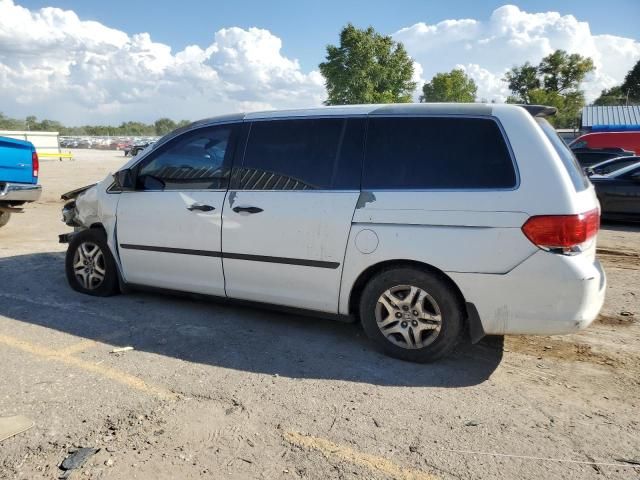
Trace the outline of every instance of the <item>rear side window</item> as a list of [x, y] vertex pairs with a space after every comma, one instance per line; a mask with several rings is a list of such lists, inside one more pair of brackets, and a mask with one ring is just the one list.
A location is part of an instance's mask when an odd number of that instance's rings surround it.
[[501, 189], [514, 188], [517, 182], [515, 168], [503, 135], [497, 123], [492, 119], [453, 117], [430, 117], [390, 118], [371, 118], [369, 123], [363, 179], [363, 189]]
[[551, 124], [546, 120], [542, 118], [535, 118], [538, 124], [551, 143], [558, 154], [573, 184], [576, 191], [582, 191], [586, 189], [590, 183], [588, 179], [570, 148], [564, 143]]
[[323, 119], [302, 119], [257, 121], [252, 123], [247, 142], [242, 167], [234, 171], [234, 188], [245, 190], [276, 190], [359, 189], [363, 153], [364, 119], [325, 118]]

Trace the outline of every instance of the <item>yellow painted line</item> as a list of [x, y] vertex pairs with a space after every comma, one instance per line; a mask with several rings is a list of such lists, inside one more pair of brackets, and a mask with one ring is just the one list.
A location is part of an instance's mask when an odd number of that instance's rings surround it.
[[94, 340], [90, 340], [86, 339], [88, 340], [83, 340], [75, 343], [67, 347], [57, 350], [56, 349], [56, 353], [63, 356], [67, 355], [71, 355], [80, 352], [85, 351], [96, 346], [97, 346], [98, 342]]
[[72, 154], [70, 153], [38, 153], [38, 157], [41, 158], [72, 158]]
[[430, 474], [420, 470], [404, 468], [397, 465], [386, 458], [360, 452], [343, 445], [336, 444], [326, 439], [312, 436], [306, 436], [296, 432], [285, 432], [284, 437], [290, 443], [299, 447], [318, 451], [328, 458], [332, 457], [351, 462], [351, 463], [368, 468], [370, 470], [382, 473], [392, 478], [399, 480], [435, 480], [438, 478]]
[[85, 351], [97, 346], [99, 344], [104, 343], [117, 338], [118, 337], [122, 336], [127, 332], [121, 331], [117, 331], [103, 336], [95, 340], [89, 339], [85, 339], [68, 346], [61, 349], [56, 350], [57, 353], [63, 355], [71, 355], [80, 352]]
[[74, 357], [70, 354], [63, 351], [58, 351], [6, 335], [0, 333], [0, 344], [26, 352], [45, 359], [60, 362], [109, 379], [126, 386], [157, 397], [166, 400], [177, 400], [180, 396], [163, 387], [146, 382], [140, 378], [117, 369], [102, 365], [93, 363]]

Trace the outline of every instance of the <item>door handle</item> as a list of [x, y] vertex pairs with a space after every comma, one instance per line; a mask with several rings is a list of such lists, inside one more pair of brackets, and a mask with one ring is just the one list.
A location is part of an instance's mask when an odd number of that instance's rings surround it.
[[206, 212], [215, 210], [215, 207], [208, 205], [204, 204], [194, 203], [187, 207], [186, 208], [190, 211], [194, 211], [196, 210]]
[[233, 208], [233, 211], [237, 213], [248, 213], [252, 214], [259, 213], [263, 211], [261, 208], [253, 206], [238, 206]]

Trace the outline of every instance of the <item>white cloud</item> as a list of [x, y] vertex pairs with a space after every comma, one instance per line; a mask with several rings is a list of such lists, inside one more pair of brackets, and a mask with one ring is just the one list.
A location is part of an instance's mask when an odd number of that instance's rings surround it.
[[15, 4], [12, 0], [0, 0], [0, 103], [5, 114], [22, 115], [35, 113], [40, 117], [55, 118], [70, 124], [94, 122], [118, 122], [126, 119], [153, 120], [161, 116], [195, 119], [226, 112], [254, 109], [312, 106], [321, 104], [325, 97], [323, 80], [318, 72], [303, 73], [297, 61], [284, 57], [281, 52], [282, 41], [267, 30], [256, 28], [244, 29], [233, 27], [216, 32], [212, 44], [204, 48], [193, 44], [174, 54], [170, 46], [153, 41], [148, 33], [130, 35], [94, 22], [80, 20], [74, 12], [51, 7], [32, 11]]
[[602, 89], [621, 83], [626, 73], [640, 58], [640, 44], [637, 40], [609, 35], [593, 35], [587, 22], [578, 21], [573, 15], [561, 15], [556, 12], [528, 13], [512, 5], [506, 5], [495, 10], [486, 22], [472, 19], [448, 20], [432, 25], [420, 23], [401, 29], [393, 35], [395, 39], [404, 42], [408, 52], [422, 67], [424, 77], [429, 79], [436, 73], [462, 67], [478, 83], [478, 98], [503, 101], [509, 93], [501, 80], [508, 69], [526, 61], [537, 63], [545, 56], [557, 49], [592, 57], [596, 66], [596, 71], [588, 76], [583, 86], [588, 100], [594, 99]]
[[[149, 121], [164, 116], [195, 119], [227, 112], [320, 105], [326, 96], [323, 79], [318, 71], [304, 72], [296, 60], [282, 55], [282, 40], [265, 29], [229, 27], [215, 32], [211, 45], [191, 45], [175, 53], [170, 46], [154, 41], [148, 33], [129, 34], [92, 21], [83, 21], [72, 11], [55, 8], [32, 10], [19, 6], [12, 0], [0, 0], [0, 109], [6, 114], [16, 116], [36, 115], [60, 120], [68, 124], [113, 123], [131, 119]], [[625, 74], [640, 57], [640, 44], [637, 40], [609, 35], [592, 35], [588, 23], [555, 12], [529, 13], [511, 5], [495, 9], [489, 19], [452, 19], [435, 24], [417, 23], [395, 33], [394, 38], [403, 42], [415, 61], [414, 79], [421, 84], [437, 73], [459, 67], [468, 72], [478, 83], [478, 98], [503, 100], [509, 92], [501, 79], [508, 68], [526, 61], [537, 62], [544, 56], [558, 48], [592, 57], [597, 67], [584, 86], [590, 100], [602, 89], [620, 83]]]

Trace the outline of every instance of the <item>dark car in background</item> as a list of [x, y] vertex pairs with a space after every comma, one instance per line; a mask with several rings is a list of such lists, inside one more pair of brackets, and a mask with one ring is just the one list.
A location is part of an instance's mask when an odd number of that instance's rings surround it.
[[625, 167], [607, 175], [592, 175], [590, 179], [594, 186], [601, 206], [601, 214], [603, 219], [626, 221], [640, 221], [640, 162]]
[[124, 156], [130, 156], [134, 157], [143, 150], [149, 146], [155, 143], [155, 140], [151, 141], [148, 141], [136, 143], [127, 147], [125, 147], [124, 152]]
[[618, 148], [610, 147], [612, 148], [572, 148], [573, 153], [582, 167], [589, 167], [596, 164], [613, 158], [627, 156], [634, 156], [635, 152]]
[[640, 162], [640, 156], [624, 156], [622, 157], [616, 157], [584, 168], [585, 173], [589, 176], [596, 175], [607, 175], [626, 167], [634, 164]]

